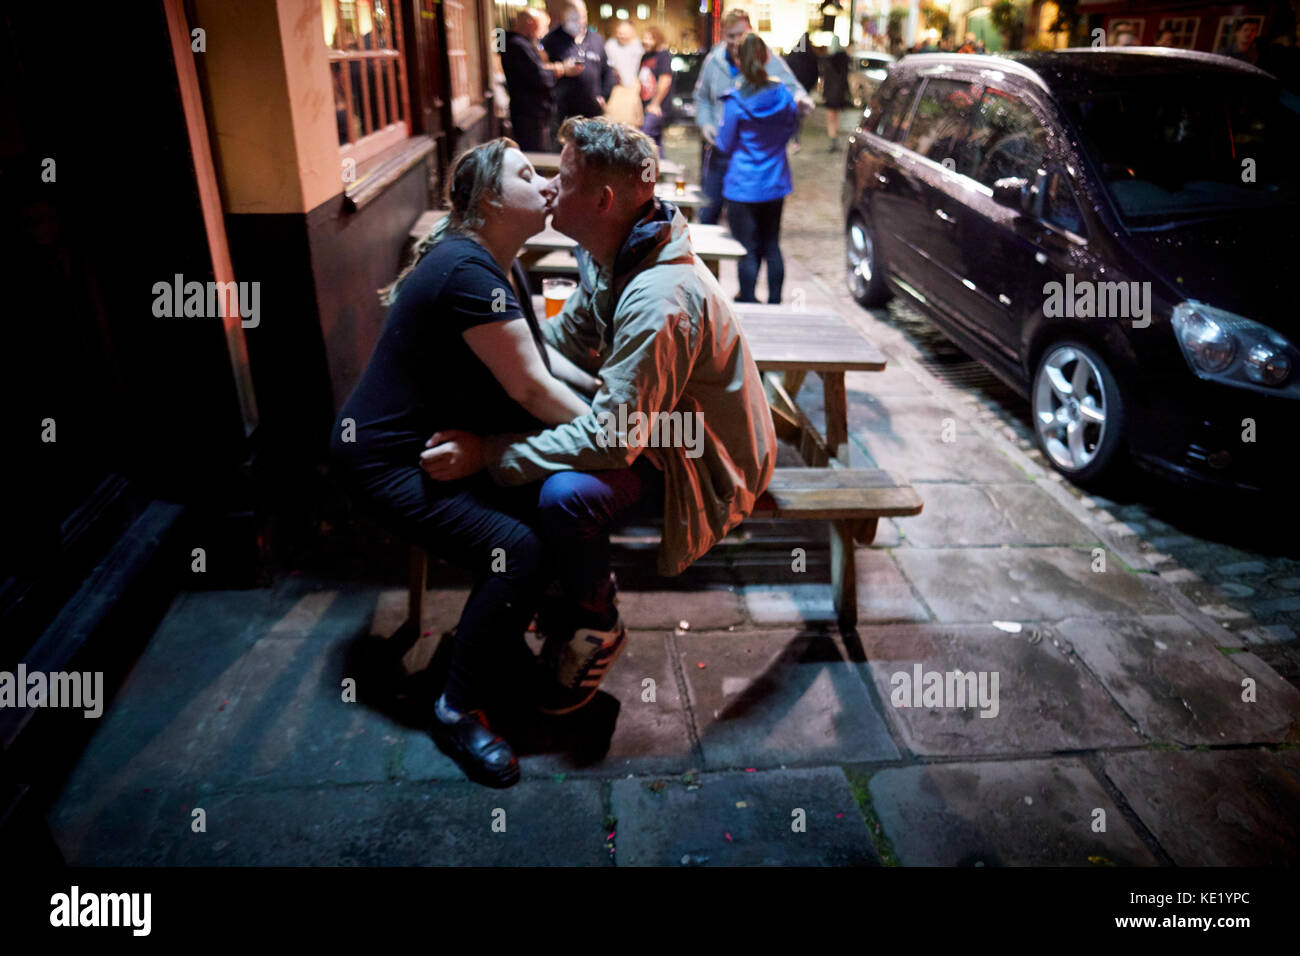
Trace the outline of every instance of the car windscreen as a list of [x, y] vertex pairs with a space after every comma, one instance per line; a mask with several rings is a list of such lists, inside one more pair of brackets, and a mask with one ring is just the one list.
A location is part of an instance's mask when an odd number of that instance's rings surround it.
[[1127, 226], [1140, 228], [1296, 202], [1300, 195], [1300, 177], [1295, 159], [1300, 148], [1300, 100], [1264, 77], [1181, 76], [1128, 77], [1124, 89], [1094, 89], [1084, 96], [1063, 103], [1120, 214]]

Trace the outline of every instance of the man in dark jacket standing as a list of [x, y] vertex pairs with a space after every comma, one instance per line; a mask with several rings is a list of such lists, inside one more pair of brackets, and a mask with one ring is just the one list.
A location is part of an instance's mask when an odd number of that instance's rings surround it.
[[550, 128], [554, 109], [553, 92], [557, 79], [566, 69], [565, 64], [545, 62], [537, 43], [540, 22], [534, 11], [526, 8], [520, 11], [515, 20], [515, 32], [507, 32], [501, 60], [510, 102], [510, 113], [513, 136], [522, 151], [547, 151], [550, 147]]
[[562, 22], [542, 40], [542, 46], [553, 63], [575, 60], [581, 68], [572, 74], [568, 71], [556, 82], [556, 125], [572, 116], [599, 117], [603, 115], [606, 100], [618, 81], [617, 73], [608, 65], [604, 45], [597, 33], [588, 30], [586, 6], [579, 0], [569, 0], [565, 7]]

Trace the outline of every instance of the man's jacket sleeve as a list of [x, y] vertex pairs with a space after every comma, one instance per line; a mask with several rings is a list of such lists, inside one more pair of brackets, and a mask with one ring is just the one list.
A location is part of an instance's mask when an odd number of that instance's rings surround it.
[[724, 153], [730, 153], [735, 150], [738, 140], [738, 124], [740, 117], [740, 107], [735, 93], [722, 97], [723, 113], [716, 141], [717, 149]]
[[789, 89], [792, 95], [797, 98], [802, 94], [807, 95], [807, 91], [794, 75], [782, 57], [773, 53], [767, 63], [767, 73], [776, 78]]
[[694, 365], [699, 339], [696, 326], [685, 309], [658, 296], [648, 295], [643, 298], [626, 298], [620, 309], [620, 327], [627, 332], [616, 337], [607, 360], [600, 369], [603, 384], [593, 400], [591, 411], [573, 421], [531, 434], [493, 436], [485, 440], [487, 468], [494, 481], [502, 485], [520, 485], [540, 480], [555, 472], [572, 470], [595, 471], [629, 467], [643, 450], [630, 442], [637, 435], [631, 426], [626, 434], [617, 434], [619, 422], [633, 422], [637, 412], [643, 413], [648, 426], [654, 419], [654, 413], [671, 411], [679, 400]]
[[715, 89], [714, 75], [718, 72], [710, 61], [712, 57], [706, 57], [701, 69], [694, 92], [694, 101], [696, 109], [696, 121], [698, 127], [710, 126], [717, 128], [720, 124], [717, 108], [717, 98], [720, 92]]

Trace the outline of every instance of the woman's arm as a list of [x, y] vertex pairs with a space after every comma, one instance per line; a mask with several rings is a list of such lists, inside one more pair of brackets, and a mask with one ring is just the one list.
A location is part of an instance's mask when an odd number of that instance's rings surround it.
[[526, 321], [519, 319], [484, 323], [465, 330], [462, 334], [472, 351], [489, 369], [511, 398], [540, 420], [549, 425], [566, 423], [589, 412], [590, 408], [581, 398], [548, 372]]
[[594, 395], [599, 388], [601, 381], [577, 366], [553, 346], [547, 343], [546, 347], [548, 354], [552, 373], [554, 377], [587, 395]]

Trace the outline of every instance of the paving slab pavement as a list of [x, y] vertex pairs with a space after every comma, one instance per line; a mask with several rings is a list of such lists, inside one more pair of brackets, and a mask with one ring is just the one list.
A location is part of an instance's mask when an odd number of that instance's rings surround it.
[[[1300, 713], [1300, 692], [1267, 668], [1257, 669], [1257, 676], [1237, 665], [1238, 654], [1225, 655], [1197, 628], [1179, 616], [1161, 615], [1122, 620], [1071, 619], [1058, 623], [1056, 629], [1124, 711], [1135, 720], [1142, 732], [1153, 740], [1190, 746], [1261, 742], [1286, 743]], [[1249, 679], [1257, 684], [1249, 701], [1242, 681]]]
[[871, 777], [869, 785], [873, 811], [890, 838], [899, 863], [906, 866], [1155, 866], [1158, 861], [1126, 821], [1121, 812], [1087, 768], [1076, 759], [1060, 759], [936, 764], [881, 770]]
[[680, 779], [623, 779], [612, 783], [613, 814], [617, 819], [617, 859], [620, 866], [872, 866], [880, 863], [846, 777], [838, 767], [770, 772], [703, 773], [691, 776], [692, 790]]
[[907, 539], [909, 547], [947, 547], [1047, 545], [1099, 545], [1098, 537], [1085, 526], [1060, 508], [1041, 488], [1031, 484], [971, 484], [929, 483], [924, 486], [925, 509], [922, 514], [908, 519], [906, 523]]
[[155, 832], [154, 839], [168, 844], [167, 864], [177, 866], [426, 866], [603, 866], [612, 862], [605, 847], [606, 785], [594, 780], [525, 780], [509, 790], [494, 790], [460, 780], [213, 794], [203, 799], [207, 832], [192, 833], [188, 814], [180, 814], [168, 825], [166, 838]]
[[1146, 580], [1150, 576], [1128, 573], [1112, 556], [1101, 573], [1092, 570], [1096, 556], [1091, 548], [1034, 547], [1018, 548], [1008, 547], [968, 549], [946, 548], [918, 549], [902, 547], [893, 552], [903, 572], [938, 620], [946, 622], [1057, 620], [1067, 617], [1127, 617], [1137, 614], [1167, 613], [1172, 609], [1161, 596], [1155, 582]]
[[[1015, 635], [989, 625], [927, 625], [877, 625], [858, 629], [867, 662], [859, 665], [872, 682], [902, 743], [913, 754], [930, 756], [1011, 755], [1136, 746], [1145, 743], [1099, 683], [1044, 629], [1028, 628]], [[927, 697], [927, 686], [940, 687], [931, 674], [941, 675], [942, 689]], [[976, 675], [974, 688], [968, 675]]]
[[1104, 770], [1145, 825], [1179, 866], [1295, 866], [1300, 857], [1300, 750], [1276, 752], [1253, 748], [1240, 750], [1182, 751], [1147, 750], [1103, 755]]
[[848, 661], [838, 641], [828, 635], [777, 630], [748, 630], [732, 632], [692, 633], [676, 636], [682, 671], [689, 689], [690, 706], [707, 768], [803, 766], [845, 762], [891, 760], [899, 756], [880, 715], [854, 665]]

